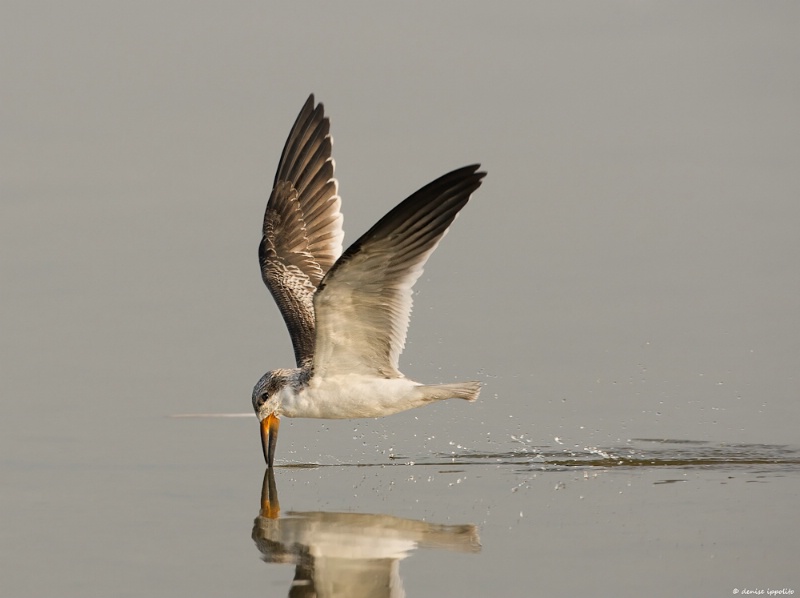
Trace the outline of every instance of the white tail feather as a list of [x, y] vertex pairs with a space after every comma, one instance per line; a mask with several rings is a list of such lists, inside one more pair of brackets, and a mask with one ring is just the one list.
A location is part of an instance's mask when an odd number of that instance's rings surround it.
[[478, 398], [481, 386], [480, 382], [474, 381], [420, 386], [419, 388], [431, 401], [453, 398], [463, 399], [472, 402]]

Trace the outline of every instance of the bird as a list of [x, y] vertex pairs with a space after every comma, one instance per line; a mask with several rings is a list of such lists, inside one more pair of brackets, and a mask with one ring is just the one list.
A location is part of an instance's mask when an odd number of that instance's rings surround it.
[[449, 398], [476, 401], [482, 385], [477, 381], [425, 385], [406, 378], [397, 367], [405, 342], [412, 305], [412, 288], [431, 254], [486, 175], [477, 163], [453, 170], [419, 189], [397, 205], [342, 253], [344, 234], [329, 119], [312, 93], [304, 104], [291, 129], [282, 152], [265, 213], [258, 254], [262, 278], [279, 309], [290, 334], [297, 367], [270, 370], [259, 379], [252, 392], [252, 404], [260, 424], [262, 447], [268, 470], [273, 467], [281, 417], [339, 419], [382, 417]]
[[251, 537], [266, 563], [295, 564], [295, 575], [289, 591], [290, 598], [331, 596], [399, 598], [405, 595], [400, 574], [400, 562], [420, 548], [477, 554], [481, 551], [478, 528], [471, 524], [445, 525], [382, 514], [352, 512], [290, 511], [281, 518], [274, 470], [267, 468], [263, 480], [260, 511], [253, 524]]

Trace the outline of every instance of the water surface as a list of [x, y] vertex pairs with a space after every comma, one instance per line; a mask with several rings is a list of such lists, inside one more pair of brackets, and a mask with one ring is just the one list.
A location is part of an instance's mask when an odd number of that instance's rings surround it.
[[[480, 596], [503, 590], [545, 596], [606, 595], [727, 595], [739, 587], [796, 586], [792, 571], [799, 547], [795, 507], [800, 486], [800, 447], [780, 445], [726, 445], [702, 441], [636, 440], [617, 447], [573, 449], [508, 441], [507, 450], [494, 452], [460, 451], [338, 463], [325, 453], [310, 461], [283, 460], [270, 479], [256, 459], [238, 465], [203, 447], [158, 461], [123, 464], [66, 462], [57, 467], [6, 458], [3, 504], [16, 515], [5, 524], [3, 560], [10, 565], [1, 594], [11, 596], [139, 596], [235, 595], [244, 596], [330, 596]], [[257, 431], [217, 419], [209, 423], [220, 445], [252, 445], [257, 454]], [[165, 419], [153, 443], [168, 443], [167, 435], [187, 444], [196, 435], [195, 422]], [[253, 432], [252, 443], [240, 441], [244, 429]]]

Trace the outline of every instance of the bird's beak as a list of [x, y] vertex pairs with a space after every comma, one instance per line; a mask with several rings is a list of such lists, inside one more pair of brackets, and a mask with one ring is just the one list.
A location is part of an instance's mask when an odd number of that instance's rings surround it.
[[279, 518], [280, 508], [275, 480], [274, 469], [267, 467], [262, 484], [261, 507], [260, 516], [271, 519], [275, 519]]
[[280, 421], [276, 415], [270, 414], [261, 421], [261, 433], [262, 447], [264, 455], [268, 468], [272, 468], [274, 459], [276, 445], [277, 445], [278, 432]]

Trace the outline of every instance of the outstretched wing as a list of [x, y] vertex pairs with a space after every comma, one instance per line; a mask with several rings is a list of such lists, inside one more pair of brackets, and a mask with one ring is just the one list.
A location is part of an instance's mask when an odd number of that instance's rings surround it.
[[320, 282], [342, 252], [343, 235], [337, 182], [334, 176], [334, 161], [331, 156], [332, 138], [329, 133], [330, 125], [321, 103], [315, 106], [313, 93], [305, 103], [293, 126], [285, 144], [264, 218], [263, 235], [259, 248], [259, 256], [262, 278], [275, 300], [287, 325], [293, 345], [296, 361], [299, 367], [311, 360], [314, 351], [315, 323], [313, 296]]
[[314, 360], [314, 374], [363, 373], [391, 378], [403, 376], [398, 369], [398, 358], [404, 346], [412, 304], [412, 287], [421, 274], [425, 263], [473, 192], [480, 186], [484, 172], [477, 172], [479, 165], [473, 165], [450, 172], [419, 190], [393, 209], [348, 249], [325, 276], [314, 298], [317, 326]]

